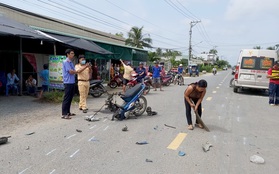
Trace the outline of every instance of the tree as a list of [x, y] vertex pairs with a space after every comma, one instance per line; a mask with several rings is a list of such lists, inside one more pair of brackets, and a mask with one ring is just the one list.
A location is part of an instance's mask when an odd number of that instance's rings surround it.
[[253, 49], [262, 49], [262, 47], [260, 46], [254, 46]]
[[114, 35], [124, 38], [124, 35], [121, 31], [120, 33], [117, 33]]
[[209, 52], [209, 54], [212, 54], [217, 55], [218, 51], [215, 49], [211, 49]]
[[148, 52], [148, 61], [152, 62], [160, 60], [160, 56], [159, 58], [156, 52]]
[[265, 49], [269, 50], [275, 50], [275, 46], [270, 46]]
[[147, 35], [142, 33], [143, 27], [139, 28], [135, 26], [133, 27], [132, 27], [130, 31], [128, 33], [128, 39], [126, 39], [125, 44], [128, 45], [133, 46], [131, 47], [141, 48], [145, 47], [148, 48], [152, 48], [151, 43], [152, 45], [152, 39], [149, 37], [145, 37], [143, 36]]
[[163, 55], [162, 50], [161, 48], [157, 48], [156, 51], [156, 52], [158, 56], [162, 56]]

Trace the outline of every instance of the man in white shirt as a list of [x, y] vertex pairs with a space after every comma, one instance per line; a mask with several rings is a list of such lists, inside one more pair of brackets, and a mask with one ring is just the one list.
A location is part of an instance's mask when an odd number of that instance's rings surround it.
[[8, 96], [9, 92], [9, 90], [12, 90], [14, 94], [15, 91], [18, 96], [19, 94], [19, 89], [18, 84], [15, 83], [15, 80], [19, 81], [19, 79], [17, 75], [15, 73], [15, 69], [13, 69], [10, 74], [9, 72], [7, 75], [6, 91], [6, 96]]

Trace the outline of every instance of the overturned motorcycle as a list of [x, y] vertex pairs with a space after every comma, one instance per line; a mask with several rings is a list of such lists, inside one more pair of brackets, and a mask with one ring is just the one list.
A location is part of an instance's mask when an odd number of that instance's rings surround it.
[[107, 100], [106, 101], [107, 108], [114, 113], [112, 117], [112, 121], [115, 118], [119, 119], [117, 120], [122, 120], [131, 116], [140, 116], [146, 111], [147, 105], [147, 101], [145, 97], [143, 95], [145, 88], [145, 84], [139, 83], [125, 92], [125, 94], [118, 93], [118, 94], [123, 101], [124, 101], [122, 105], [118, 105], [115, 101], [115, 103], [112, 102], [113, 98], [113, 95], [117, 95], [116, 94], [111, 94], [109, 95]]

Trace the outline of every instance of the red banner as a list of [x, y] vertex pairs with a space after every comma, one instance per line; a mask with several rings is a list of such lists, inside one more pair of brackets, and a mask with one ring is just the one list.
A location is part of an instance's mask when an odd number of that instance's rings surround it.
[[28, 61], [32, 66], [33, 67], [35, 72], [37, 72], [37, 71], [36, 56], [35, 58], [34, 54], [32, 54], [24, 53], [23, 55]]

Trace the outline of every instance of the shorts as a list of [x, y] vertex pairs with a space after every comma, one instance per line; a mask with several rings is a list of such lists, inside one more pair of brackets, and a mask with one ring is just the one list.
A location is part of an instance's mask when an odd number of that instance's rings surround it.
[[153, 78], [153, 83], [155, 84], [156, 83], [161, 84], [161, 78], [159, 77], [155, 77], [157, 78]]
[[43, 92], [49, 91], [48, 90], [48, 85], [42, 85], [42, 88]]
[[123, 85], [125, 85], [126, 86], [129, 81], [130, 80], [126, 80], [128, 79], [123, 78]]

